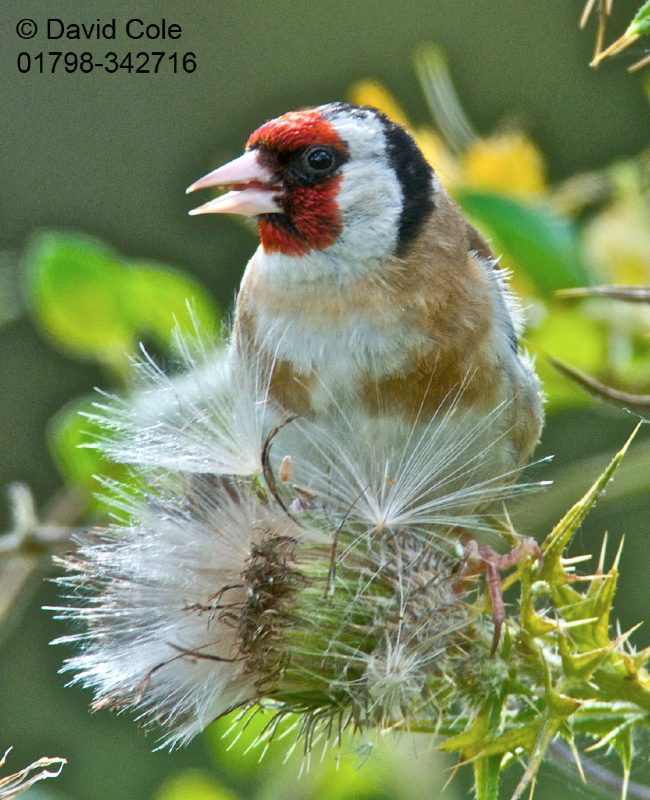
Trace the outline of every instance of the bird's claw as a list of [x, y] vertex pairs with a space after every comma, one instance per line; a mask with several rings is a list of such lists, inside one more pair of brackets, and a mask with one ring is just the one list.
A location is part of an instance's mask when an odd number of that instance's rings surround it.
[[463, 591], [471, 579], [484, 571], [486, 575], [486, 584], [491, 602], [494, 631], [490, 655], [494, 655], [498, 646], [502, 626], [506, 616], [501, 584], [500, 571], [504, 570], [517, 565], [529, 557], [537, 560], [540, 568], [542, 563], [543, 555], [539, 545], [533, 538], [525, 538], [507, 554], [499, 555], [489, 545], [481, 544], [474, 538], [469, 538], [465, 546], [464, 555], [454, 588], [459, 593]]

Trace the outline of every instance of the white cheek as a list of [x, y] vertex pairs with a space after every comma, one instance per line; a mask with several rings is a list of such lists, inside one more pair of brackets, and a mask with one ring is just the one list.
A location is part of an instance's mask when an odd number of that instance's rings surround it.
[[277, 282], [295, 283], [310, 282], [345, 283], [376, 271], [395, 253], [400, 217], [403, 206], [403, 193], [395, 172], [388, 162], [386, 155], [386, 141], [382, 122], [369, 115], [361, 126], [357, 120], [343, 116], [332, 120], [335, 129], [348, 148], [349, 160], [344, 166], [336, 200], [342, 220], [342, 231], [334, 244], [322, 250], [313, 250], [302, 256], [294, 257], [278, 253], [266, 254], [258, 266], [261, 273]]
[[339, 239], [330, 249], [350, 253], [355, 261], [376, 265], [390, 257], [396, 248], [400, 216], [403, 205], [402, 189], [394, 172], [383, 159], [372, 159], [346, 165], [337, 199], [343, 223], [343, 232]]
[[334, 244], [322, 250], [313, 250], [304, 255], [295, 257], [277, 253], [266, 254], [257, 262], [260, 273], [277, 281], [285, 281], [289, 283], [319, 281], [345, 283], [376, 271], [395, 251], [403, 202], [401, 187], [394, 172], [383, 158], [365, 159], [345, 165], [337, 199], [342, 221], [342, 232]]
[[347, 117], [339, 117], [332, 121], [337, 134], [346, 144], [351, 161], [361, 160], [371, 158], [384, 158], [386, 142], [383, 125], [376, 117], [369, 115], [364, 119], [363, 126], [359, 125], [358, 121]]

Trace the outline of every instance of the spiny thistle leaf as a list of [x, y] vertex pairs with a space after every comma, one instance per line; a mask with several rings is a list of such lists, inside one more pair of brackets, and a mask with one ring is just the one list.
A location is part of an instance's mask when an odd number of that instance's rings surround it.
[[[567, 513], [543, 542], [544, 562], [537, 576], [530, 564], [520, 572], [520, 618], [511, 620], [501, 656], [504, 661], [500, 684], [495, 677], [489, 695], [470, 717], [458, 719], [456, 733], [442, 743], [441, 750], [459, 753], [461, 762], [472, 761], [477, 797], [494, 800], [498, 797], [498, 774], [516, 762], [517, 753], [527, 755], [527, 765], [511, 800], [518, 799], [533, 781], [551, 743], [560, 736], [575, 749], [575, 734], [588, 735], [597, 747], [611, 747], [619, 753], [626, 776], [633, 757], [631, 733], [638, 724], [645, 724], [650, 706], [650, 678], [644, 668], [647, 652], [642, 657], [630, 651], [627, 642], [630, 631], [610, 641], [610, 617], [616, 584], [619, 551], [609, 572], [604, 571], [604, 549], [595, 575], [576, 577], [574, 564], [563, 555], [574, 534], [611, 479], [639, 427], [585, 495]], [[483, 663], [483, 683], [487, 685], [491, 673]], [[453, 723], [444, 728], [451, 734]]]
[[635, 428], [622, 449], [617, 453], [603, 473], [588, 491], [565, 515], [551, 532], [542, 545], [542, 550], [544, 554], [544, 562], [539, 576], [540, 580], [551, 580], [554, 576], [567, 575], [561, 563], [562, 556], [577, 529], [591, 509], [613, 475], [626, 453], [641, 424], [640, 422]]

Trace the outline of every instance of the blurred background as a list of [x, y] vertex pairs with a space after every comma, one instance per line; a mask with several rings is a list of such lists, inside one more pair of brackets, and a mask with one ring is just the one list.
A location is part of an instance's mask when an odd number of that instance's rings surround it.
[[[520, 532], [541, 536], [586, 489], [635, 425], [631, 415], [595, 401], [548, 365], [549, 353], [612, 386], [646, 395], [650, 390], [650, 306], [603, 299], [559, 300], [554, 291], [592, 284], [650, 284], [650, 110], [645, 73], [628, 74], [624, 67], [644, 56], [643, 41], [619, 58], [590, 70], [596, 23], [578, 30], [583, 4], [578, 1], [431, 0], [288, 2], [107, 2], [5, 0], [0, 15], [0, 220], [0, 488], [19, 481], [30, 487], [40, 517], [78, 525], [100, 515], [92, 474], [112, 469], [76, 446], [86, 434], [76, 412], [90, 403], [93, 387], [121, 390], [129, 374], [127, 354], [142, 340], [162, 360], [168, 357], [172, 317], [185, 315], [185, 297], [192, 297], [202, 321], [216, 329], [228, 316], [246, 262], [257, 246], [255, 234], [230, 218], [186, 216], [194, 201], [184, 195], [185, 187], [213, 167], [239, 154], [250, 132], [267, 119], [295, 108], [344, 99], [378, 104], [411, 128], [445, 184], [501, 254], [527, 309], [527, 346], [536, 355], [548, 396], [548, 421], [538, 453], [554, 461], [531, 467], [531, 477], [555, 480], [554, 487], [525, 501], [514, 513]], [[259, 766], [259, 749], [244, 755], [250, 731], [228, 752], [222, 721], [184, 751], [152, 753], [156, 736], [145, 737], [128, 718], [88, 712], [89, 692], [64, 688], [66, 678], [57, 673], [67, 652], [47, 644], [65, 631], [40, 607], [57, 604], [56, 588], [42, 578], [55, 574], [32, 557], [0, 559], [0, 749], [14, 745], [9, 766], [18, 769], [43, 755], [63, 756], [70, 762], [58, 779], [30, 790], [29, 798], [207, 800], [276, 797], [363, 798], [438, 797], [451, 763], [438, 760], [429, 741], [387, 739], [370, 755], [348, 747], [338, 770], [330, 756], [299, 779], [300, 752], [283, 765], [284, 747], [274, 747]], [[644, 619], [650, 600], [650, 440], [643, 430], [612, 487], [585, 524], [574, 553], [597, 551], [606, 529], [615, 548], [626, 533], [617, 606], [623, 630]], [[116, 21], [116, 39], [46, 41], [47, 18], [75, 24]], [[41, 75], [38, 53], [116, 53], [122, 65], [113, 75], [98, 69], [85, 73], [72, 57], [56, 66], [46, 54]], [[132, 18], [181, 26], [180, 39], [130, 41], [123, 27]], [[546, 766], [536, 797], [553, 797], [569, 780], [579, 794], [578, 777]], [[607, 39], [622, 34], [640, 2], [616, 0]], [[166, 52], [157, 74], [137, 73], [137, 52]], [[40, 30], [31, 40], [18, 38], [16, 23], [31, 18]], [[12, 529], [10, 496], [0, 501], [0, 531]], [[470, 776], [462, 774], [445, 796], [467, 796]], [[650, 644], [647, 629], [633, 634], [639, 648]], [[450, 79], [460, 104], [454, 105]]]

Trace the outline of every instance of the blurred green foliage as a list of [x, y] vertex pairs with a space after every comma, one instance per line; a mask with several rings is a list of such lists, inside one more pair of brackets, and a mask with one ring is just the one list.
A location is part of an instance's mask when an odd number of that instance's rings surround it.
[[[621, 275], [620, 243], [631, 241], [629, 230], [647, 234], [650, 212], [646, 162], [640, 157], [627, 165], [643, 177], [634, 192], [624, 191], [613, 182], [594, 202], [581, 197], [569, 208], [557, 204], [558, 190], [537, 175], [530, 177], [535, 168], [513, 148], [514, 172], [535, 190], [514, 193], [512, 184], [501, 186], [476, 177], [478, 145], [494, 144], [493, 151], [480, 151], [481, 168], [494, 157], [497, 171], [506, 172], [497, 134], [483, 138], [450, 165], [457, 178], [449, 187], [466, 212], [489, 238], [505, 266], [514, 271], [514, 284], [529, 308], [526, 339], [538, 358], [538, 367], [547, 391], [549, 413], [593, 402], [587, 395], [549, 367], [544, 358], [546, 352], [617, 385], [632, 380], [639, 391], [650, 388], [648, 320], [642, 313], [621, 323], [620, 307], [612, 302], [560, 301], [552, 297], [555, 290], [596, 283], [636, 280], [650, 282], [650, 252], [642, 242], [633, 254], [634, 271]], [[116, 392], [126, 390], [141, 339], [153, 345], [164, 358], [173, 358], [171, 333], [175, 325], [190, 327], [189, 300], [202, 328], [218, 330], [221, 315], [202, 286], [182, 272], [162, 265], [122, 257], [108, 245], [83, 234], [47, 232], [35, 236], [27, 246], [23, 262], [28, 305], [37, 326], [51, 344], [76, 358], [97, 363]], [[349, 798], [433, 796], [446, 777], [439, 766], [433, 767], [443, 780], [434, 781], [427, 772], [433, 762], [426, 758], [415, 764], [387, 747], [374, 767], [358, 773], [347, 763], [340, 766], [330, 753], [290, 794], [283, 785], [285, 769], [296, 775], [301, 752], [283, 767], [284, 742], [275, 743], [260, 768], [258, 748], [248, 750], [264, 721], [262, 716], [252, 722], [229, 752], [222, 738], [231, 721], [223, 719], [206, 729], [205, 742], [226, 773], [254, 784], [249, 796], [261, 798], [276, 796], [341, 800]], [[50, 422], [50, 446], [67, 484], [83, 488], [89, 499], [96, 487], [95, 474], [123, 479], [122, 471], [87, 446], [97, 434], [92, 422], [79, 414], [90, 411], [95, 398], [83, 397], [62, 409]], [[156, 800], [232, 800], [238, 796], [202, 772], [184, 771], [161, 785]], [[633, 22], [642, 34], [650, 22], [650, 3], [644, 5]], [[603, 261], [596, 264], [590, 246], [595, 231], [610, 248], [599, 246]], [[623, 234], [612, 224], [612, 213], [624, 212], [630, 225]]]
[[474, 220], [484, 233], [491, 237], [495, 251], [507, 253], [530, 280], [541, 297], [548, 300], [557, 289], [585, 286], [591, 284], [591, 277], [584, 265], [578, 239], [578, 229], [575, 223], [554, 210], [550, 205], [532, 202], [524, 202], [504, 195], [462, 190], [455, 196], [464, 212]]
[[237, 796], [218, 784], [211, 776], [196, 770], [188, 770], [167, 780], [163, 783], [156, 796], [156, 800], [237, 800]]
[[41, 328], [55, 344], [66, 349], [78, 357], [92, 359], [121, 375], [128, 374], [130, 361], [137, 351], [139, 340], [151, 338], [164, 349], [169, 350], [174, 325], [186, 330], [190, 322], [189, 302], [199, 323], [208, 330], [214, 330], [219, 321], [216, 307], [199, 284], [181, 272], [161, 265], [125, 259], [98, 240], [79, 234], [48, 232], [35, 236], [28, 246], [25, 257], [25, 268], [28, 294], [33, 312]]
[[[197, 324], [203, 330], [216, 332], [221, 319], [216, 306], [201, 286], [182, 272], [163, 265], [123, 258], [106, 244], [82, 234], [46, 232], [34, 237], [26, 248], [24, 266], [28, 302], [37, 324], [53, 345], [64, 349], [75, 357], [96, 361], [124, 388], [132, 375], [133, 359], [137, 357], [142, 339], [152, 343], [164, 357], [173, 358], [172, 335], [173, 329], [190, 330]], [[98, 501], [90, 500], [98, 488], [96, 475], [129, 482], [125, 468], [111, 462], [92, 446], [101, 434], [98, 425], [90, 418], [98, 396], [91, 396], [73, 401], [58, 412], [49, 424], [49, 444], [55, 460], [67, 483], [87, 492], [89, 507], [98, 509]]]
[[106, 510], [103, 500], [103, 493], [97, 494], [100, 488], [96, 480], [98, 476], [120, 481], [126, 486], [132, 481], [125, 467], [109, 460], [94, 446], [100, 437], [106, 437], [106, 432], [100, 429], [97, 423], [88, 417], [95, 411], [96, 396], [89, 396], [67, 404], [51, 420], [48, 427], [48, 443], [54, 460], [61, 472], [66, 484], [82, 491], [87, 501], [87, 510]]

